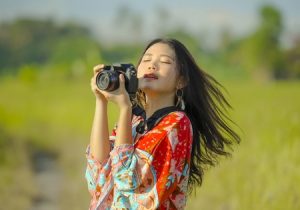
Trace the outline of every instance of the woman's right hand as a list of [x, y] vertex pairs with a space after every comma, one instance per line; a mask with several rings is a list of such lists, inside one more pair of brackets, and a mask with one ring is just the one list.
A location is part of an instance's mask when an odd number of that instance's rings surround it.
[[96, 97], [96, 101], [99, 102], [107, 104], [108, 100], [116, 104], [121, 108], [127, 107], [132, 105], [127, 91], [126, 92], [125, 83], [125, 78], [123, 74], [119, 74], [119, 88], [113, 91], [109, 91], [101, 90], [97, 87], [96, 82], [96, 78], [98, 74], [98, 73], [102, 71], [105, 65], [104, 64], [101, 64], [97, 65], [93, 68], [94, 74], [93, 78], [91, 80], [91, 88], [93, 92]]
[[107, 103], [107, 100], [105, 96], [104, 96], [102, 91], [97, 87], [96, 82], [96, 78], [97, 74], [103, 70], [104, 66], [104, 64], [101, 64], [94, 66], [93, 70], [94, 74], [91, 80], [91, 89], [94, 94], [96, 98], [96, 100], [100, 100], [98, 101], [103, 102]]

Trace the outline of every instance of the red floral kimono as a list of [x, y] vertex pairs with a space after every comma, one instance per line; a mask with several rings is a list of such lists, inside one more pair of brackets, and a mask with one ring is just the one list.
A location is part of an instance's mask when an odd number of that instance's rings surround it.
[[170, 113], [166, 116], [149, 131], [147, 131], [136, 140], [136, 127], [142, 119], [134, 115], [132, 122], [132, 133], [135, 140], [134, 145], [122, 145], [114, 147], [113, 143], [115, 138], [115, 128], [110, 139], [112, 143], [110, 155], [107, 160], [101, 163], [94, 158], [88, 146], [86, 155], [87, 161], [86, 177], [88, 184], [88, 188], [92, 197], [89, 210], [112, 209], [184, 209], [187, 198], [187, 187], [189, 174], [192, 142], [192, 127], [189, 119], [184, 112], [178, 111]]

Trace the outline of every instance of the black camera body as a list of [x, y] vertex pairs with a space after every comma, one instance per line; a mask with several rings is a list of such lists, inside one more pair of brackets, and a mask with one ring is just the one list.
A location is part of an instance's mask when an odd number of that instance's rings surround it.
[[107, 92], [113, 91], [119, 88], [119, 75], [123, 73], [125, 80], [125, 88], [130, 96], [134, 97], [138, 89], [138, 85], [137, 72], [135, 68], [132, 64], [117, 64], [115, 65], [105, 65], [102, 71], [97, 74], [96, 79], [96, 84], [99, 89], [102, 90], [109, 91]]

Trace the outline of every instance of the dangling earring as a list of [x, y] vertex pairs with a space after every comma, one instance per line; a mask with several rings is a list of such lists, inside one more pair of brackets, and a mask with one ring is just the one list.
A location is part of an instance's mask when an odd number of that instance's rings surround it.
[[183, 98], [183, 90], [181, 89], [177, 89], [176, 92], [177, 100], [176, 107], [180, 107], [181, 110], [184, 110], [185, 108], [185, 104]]

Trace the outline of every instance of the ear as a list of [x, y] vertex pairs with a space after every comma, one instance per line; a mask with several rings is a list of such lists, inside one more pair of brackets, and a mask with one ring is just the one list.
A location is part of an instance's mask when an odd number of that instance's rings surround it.
[[177, 89], [181, 89], [185, 87], [187, 84], [183, 77], [184, 76], [180, 76], [178, 79], [177, 86], [176, 87]]

